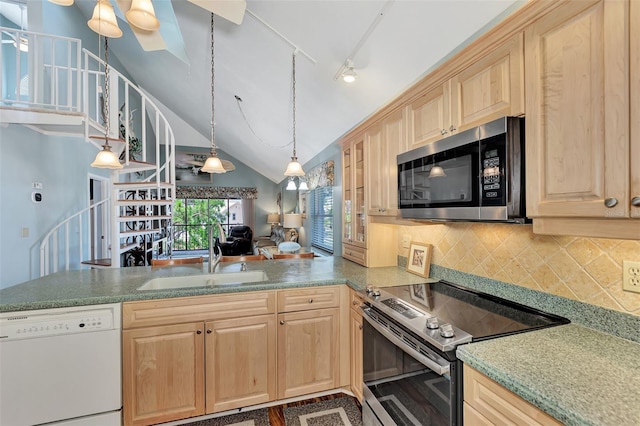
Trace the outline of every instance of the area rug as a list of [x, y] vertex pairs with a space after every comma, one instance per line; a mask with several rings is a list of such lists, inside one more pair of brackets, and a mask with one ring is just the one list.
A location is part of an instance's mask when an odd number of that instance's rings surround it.
[[284, 414], [286, 426], [362, 426], [361, 412], [352, 397], [347, 396], [334, 399], [307, 404], [299, 406], [285, 407]]
[[264, 408], [235, 414], [228, 415], [221, 417], [198, 421], [182, 425], [185, 426], [269, 426], [270, 424], [268, 412], [268, 409]]

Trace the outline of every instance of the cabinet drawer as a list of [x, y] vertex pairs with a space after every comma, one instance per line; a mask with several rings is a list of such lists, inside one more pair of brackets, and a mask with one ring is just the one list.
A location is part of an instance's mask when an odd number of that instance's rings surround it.
[[466, 406], [465, 415], [469, 412], [469, 408], [475, 410], [476, 417], [491, 424], [554, 425], [563, 425], [561, 423], [541, 410], [479, 372], [465, 364], [463, 373], [464, 381], [464, 401]]
[[275, 291], [262, 291], [260, 292], [252, 292], [166, 299], [131, 302], [123, 302], [123, 329], [158, 325], [175, 324], [187, 322], [234, 318], [275, 313]]
[[347, 259], [362, 265], [366, 267], [366, 249], [346, 244], [343, 244], [342, 249], [342, 256]]
[[288, 312], [309, 310], [335, 307], [339, 307], [340, 303], [340, 287], [336, 286], [329, 286], [327, 287], [318, 287], [299, 289], [284, 290], [278, 291], [278, 312]]

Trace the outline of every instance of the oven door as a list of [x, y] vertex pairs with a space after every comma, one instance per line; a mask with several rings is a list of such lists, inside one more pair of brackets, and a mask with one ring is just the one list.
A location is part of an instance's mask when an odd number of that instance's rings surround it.
[[449, 374], [455, 365], [437, 354], [434, 350], [419, 343], [411, 336], [399, 336], [377, 320], [368, 315], [368, 308], [364, 310], [363, 334], [363, 371], [364, 385], [363, 422], [365, 426], [376, 425], [390, 426], [397, 425], [420, 425], [447, 426], [456, 424], [456, 385], [452, 379], [455, 375]]

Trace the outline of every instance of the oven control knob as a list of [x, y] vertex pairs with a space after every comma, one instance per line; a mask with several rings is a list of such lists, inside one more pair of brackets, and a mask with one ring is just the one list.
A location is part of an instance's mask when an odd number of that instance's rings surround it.
[[439, 327], [438, 317], [431, 317], [426, 319], [426, 327], [429, 329], [438, 329]]
[[368, 285], [365, 290], [366, 294], [370, 294], [374, 291], [374, 287], [372, 285]]
[[445, 338], [450, 338], [454, 336], [455, 334], [451, 324], [445, 324], [441, 326], [440, 325], [439, 331], [440, 329], [440, 335]]
[[380, 290], [374, 288], [371, 293], [371, 296], [375, 298], [379, 297], [381, 295]]

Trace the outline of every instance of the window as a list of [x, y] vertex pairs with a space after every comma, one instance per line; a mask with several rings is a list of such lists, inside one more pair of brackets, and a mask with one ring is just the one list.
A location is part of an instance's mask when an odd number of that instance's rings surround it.
[[[231, 225], [243, 224], [242, 205], [243, 199], [176, 199], [173, 215], [173, 250], [198, 250], [209, 249], [209, 229], [212, 223], [220, 223], [228, 236]], [[217, 227], [214, 227], [214, 237], [219, 237]]]
[[312, 231], [311, 240], [311, 245], [327, 252], [333, 253], [333, 190], [331, 186], [320, 187], [310, 191], [310, 215]]

